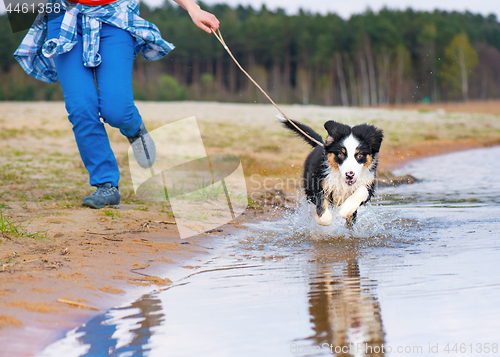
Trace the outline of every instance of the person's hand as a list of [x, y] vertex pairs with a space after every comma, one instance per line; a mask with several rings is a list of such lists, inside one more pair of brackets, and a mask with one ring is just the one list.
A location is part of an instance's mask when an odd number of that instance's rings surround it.
[[210, 13], [203, 10], [198, 6], [190, 11], [189, 10], [189, 14], [194, 24], [201, 29], [208, 33], [212, 33], [211, 28], [215, 30], [219, 29], [219, 21], [216, 16]]

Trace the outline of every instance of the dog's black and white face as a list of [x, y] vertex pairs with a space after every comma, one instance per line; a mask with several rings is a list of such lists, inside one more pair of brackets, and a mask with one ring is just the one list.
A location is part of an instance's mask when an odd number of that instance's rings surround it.
[[335, 175], [337, 180], [342, 182], [344, 188], [352, 188], [367, 184], [374, 180], [375, 173], [378, 155], [383, 137], [382, 131], [371, 125], [365, 124], [359, 125], [352, 127], [332, 121], [325, 122], [325, 128], [328, 133], [325, 144], [325, 149], [330, 167], [330, 170], [336, 171]]

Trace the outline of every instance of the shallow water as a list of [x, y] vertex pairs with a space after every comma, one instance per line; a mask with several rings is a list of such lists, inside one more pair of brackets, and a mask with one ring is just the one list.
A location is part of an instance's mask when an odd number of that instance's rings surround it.
[[500, 147], [455, 153], [416, 161], [401, 170], [423, 180], [417, 184], [379, 190], [379, 197], [369, 206], [359, 211], [359, 220], [354, 231], [347, 230], [339, 219], [329, 227], [319, 227], [312, 221], [306, 205], [281, 221], [250, 225], [247, 231], [194, 274], [178, 281], [169, 289], [147, 295], [130, 305], [114, 309], [69, 332], [65, 338], [48, 347], [40, 356], [328, 356], [375, 356], [500, 355], [500, 181], [500, 165], [494, 164], [500, 156]]

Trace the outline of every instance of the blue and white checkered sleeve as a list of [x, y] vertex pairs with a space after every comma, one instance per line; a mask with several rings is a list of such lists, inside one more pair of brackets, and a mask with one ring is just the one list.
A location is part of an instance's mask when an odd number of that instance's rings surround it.
[[57, 81], [57, 74], [54, 62], [50, 59], [43, 56], [41, 50], [47, 36], [47, 26], [46, 19], [43, 13], [40, 13], [36, 18], [32, 26], [15, 52], [14, 57], [25, 71], [28, 74], [37, 79], [47, 82], [52, 83]]

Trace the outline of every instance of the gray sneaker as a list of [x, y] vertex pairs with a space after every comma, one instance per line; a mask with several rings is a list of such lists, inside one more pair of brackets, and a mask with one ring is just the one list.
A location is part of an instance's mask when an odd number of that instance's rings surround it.
[[95, 192], [88, 196], [84, 198], [82, 202], [83, 206], [85, 206], [96, 209], [102, 208], [106, 206], [118, 206], [120, 202], [121, 195], [118, 187], [112, 187], [110, 183], [106, 183], [102, 184], [96, 185], [97, 188]]
[[140, 129], [135, 135], [131, 137], [127, 137], [132, 147], [134, 154], [134, 156], [138, 163], [142, 168], [148, 168], [152, 167], [155, 162], [156, 158], [156, 147], [154, 142], [144, 125], [142, 122]]

